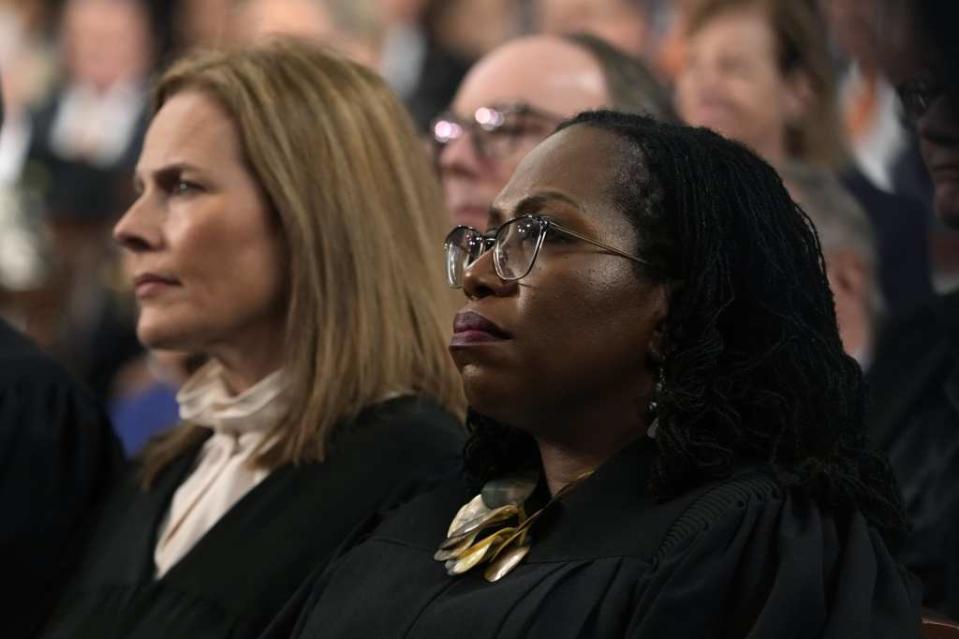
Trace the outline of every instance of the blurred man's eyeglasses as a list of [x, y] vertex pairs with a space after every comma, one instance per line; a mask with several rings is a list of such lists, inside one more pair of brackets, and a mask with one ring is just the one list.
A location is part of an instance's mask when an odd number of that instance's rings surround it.
[[476, 260], [492, 248], [494, 269], [500, 280], [513, 281], [524, 278], [531, 270], [548, 233], [554, 232], [580, 240], [606, 250], [611, 253], [648, 266], [646, 261], [601, 242], [584, 236], [558, 224], [550, 218], [542, 215], [525, 215], [507, 221], [492, 233], [484, 234], [468, 226], [457, 226], [448, 234], [444, 245], [446, 256], [446, 272], [450, 288], [462, 288], [465, 272]]
[[899, 85], [896, 89], [907, 116], [912, 122], [916, 122], [923, 117], [935, 101], [946, 95], [959, 95], [959, 88], [949, 86], [935, 80], [925, 79], [915, 79]]
[[517, 150], [521, 142], [534, 138], [545, 138], [565, 117], [541, 110], [524, 103], [515, 104], [481, 107], [474, 112], [471, 119], [461, 119], [451, 112], [443, 113], [432, 121], [430, 128], [430, 134], [434, 144], [437, 158], [446, 145], [469, 133], [473, 148], [478, 157], [488, 160], [498, 160], [507, 157]]

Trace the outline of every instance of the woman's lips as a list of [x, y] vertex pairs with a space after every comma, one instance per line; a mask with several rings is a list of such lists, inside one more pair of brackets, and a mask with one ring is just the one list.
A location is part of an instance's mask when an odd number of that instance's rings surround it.
[[510, 338], [509, 334], [492, 322], [476, 312], [470, 311], [458, 313], [455, 319], [453, 329], [454, 333], [450, 343], [450, 347], [467, 346], [473, 344], [505, 340]]
[[179, 285], [179, 282], [174, 278], [151, 273], [145, 273], [135, 277], [133, 282], [136, 295], [138, 299], [148, 298], [161, 293], [170, 287]]

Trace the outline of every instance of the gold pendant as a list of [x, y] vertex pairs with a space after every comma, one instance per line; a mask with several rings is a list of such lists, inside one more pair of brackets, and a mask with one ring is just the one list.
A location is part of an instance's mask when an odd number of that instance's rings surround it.
[[[538, 482], [537, 477], [528, 473], [506, 477], [488, 482], [483, 486], [482, 491], [458, 510], [448, 530], [447, 536], [434, 555], [435, 560], [444, 561], [447, 572], [450, 576], [460, 575], [485, 562], [490, 564], [483, 573], [487, 582], [496, 582], [514, 569], [530, 552], [529, 529], [542, 514], [572, 488], [590, 475], [593, 471], [587, 471], [561, 489], [539, 510], [528, 517], [523, 505], [532, 494]], [[497, 531], [486, 532], [497, 526], [501, 526]], [[515, 519], [515, 525], [505, 525]]]
[[503, 553], [488, 566], [484, 573], [485, 580], [492, 583], [497, 581], [513, 570], [522, 560], [528, 553], [530, 549], [530, 545], [518, 545], [510, 548], [507, 552]]

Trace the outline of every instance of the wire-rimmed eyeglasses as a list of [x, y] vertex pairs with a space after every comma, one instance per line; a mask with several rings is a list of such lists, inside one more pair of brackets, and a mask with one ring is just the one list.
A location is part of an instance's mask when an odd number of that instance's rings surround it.
[[544, 138], [564, 117], [531, 106], [525, 103], [510, 104], [479, 107], [473, 112], [471, 119], [461, 119], [451, 112], [441, 114], [431, 122], [430, 132], [437, 154], [446, 146], [468, 132], [475, 153], [480, 157], [489, 160], [497, 160], [509, 156], [517, 149], [521, 140], [528, 137]]
[[924, 116], [936, 100], [946, 95], [953, 96], [959, 95], [959, 88], [933, 79], [917, 78], [906, 82], [896, 87], [897, 92], [907, 117], [914, 123]]
[[649, 266], [646, 261], [601, 242], [582, 235], [558, 224], [550, 218], [542, 215], [526, 215], [511, 219], [489, 234], [484, 234], [468, 226], [457, 226], [447, 236], [444, 244], [446, 260], [446, 270], [448, 283], [451, 288], [462, 288], [465, 271], [478, 259], [492, 247], [495, 272], [502, 281], [513, 281], [522, 279], [531, 271], [548, 232], [557, 232], [583, 241], [640, 264]]

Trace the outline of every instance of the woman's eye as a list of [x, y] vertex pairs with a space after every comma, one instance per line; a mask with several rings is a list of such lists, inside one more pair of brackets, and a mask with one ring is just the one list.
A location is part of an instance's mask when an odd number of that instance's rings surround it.
[[189, 194], [199, 189], [198, 185], [185, 180], [177, 180], [173, 185], [171, 191], [173, 194], [178, 195]]
[[544, 241], [551, 244], [566, 244], [570, 243], [575, 239], [568, 236], [564, 233], [554, 231], [547, 233]]
[[728, 75], [743, 76], [748, 75], [749, 70], [747, 62], [741, 58], [729, 56], [721, 59], [719, 65], [720, 71]]

